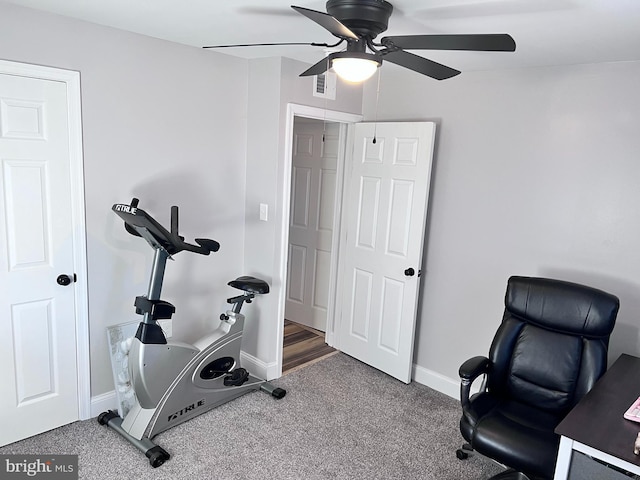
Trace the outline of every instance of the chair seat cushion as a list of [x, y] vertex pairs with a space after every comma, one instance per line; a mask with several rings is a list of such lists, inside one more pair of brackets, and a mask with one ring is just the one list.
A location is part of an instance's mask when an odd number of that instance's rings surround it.
[[497, 398], [488, 393], [480, 393], [471, 398], [471, 406], [462, 417], [460, 427], [464, 438], [471, 444], [472, 448], [480, 453], [525, 473], [552, 479], [555, 466], [559, 441], [559, 436], [552, 432], [561, 419], [554, 415], [515, 401]]

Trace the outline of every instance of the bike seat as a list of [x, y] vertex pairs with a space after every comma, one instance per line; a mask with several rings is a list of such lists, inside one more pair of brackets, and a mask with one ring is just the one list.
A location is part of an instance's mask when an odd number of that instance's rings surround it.
[[228, 285], [241, 290], [252, 293], [259, 294], [264, 294], [269, 293], [269, 285], [263, 280], [250, 276], [240, 276], [235, 280], [228, 282]]

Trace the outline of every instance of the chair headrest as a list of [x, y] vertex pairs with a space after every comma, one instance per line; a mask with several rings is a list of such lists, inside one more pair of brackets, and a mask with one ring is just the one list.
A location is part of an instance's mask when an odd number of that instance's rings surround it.
[[601, 290], [574, 283], [552, 279], [529, 277], [514, 276], [509, 279], [505, 300], [505, 306], [508, 311], [521, 318], [546, 328], [566, 333], [583, 335], [593, 337], [608, 337], [612, 332], [619, 307], [619, 299], [615, 296]]

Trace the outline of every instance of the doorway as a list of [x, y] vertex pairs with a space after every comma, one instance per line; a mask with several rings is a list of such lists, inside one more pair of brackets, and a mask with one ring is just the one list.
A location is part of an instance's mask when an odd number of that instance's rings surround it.
[[291, 206], [290, 210], [285, 315], [286, 319], [322, 332], [326, 330], [333, 233], [335, 221], [336, 182], [340, 139], [340, 124], [301, 117], [296, 117], [294, 121], [291, 182]]
[[[336, 213], [331, 256], [329, 294], [325, 337], [328, 344], [407, 383], [410, 379], [420, 275], [435, 133], [435, 124], [431, 122], [390, 122], [367, 124], [351, 121], [340, 125], [345, 137], [337, 172], [340, 179], [336, 183]], [[288, 247], [289, 220], [292, 209], [291, 195], [287, 195], [283, 208], [282, 236], [284, 247]], [[288, 248], [282, 248], [281, 277], [283, 286], [287, 286]], [[286, 163], [287, 185], [291, 183], [292, 162]], [[355, 158], [353, 165], [345, 169], [347, 151]], [[280, 314], [284, 315], [285, 287], [281, 292]], [[288, 124], [288, 141], [292, 142], [293, 116]], [[370, 308], [373, 298], [378, 302], [377, 308]], [[290, 144], [287, 159], [291, 157], [294, 147]], [[353, 264], [356, 259], [365, 261], [365, 265]], [[276, 318], [283, 322], [283, 315]], [[382, 267], [392, 270], [383, 272]]]
[[[287, 147], [285, 168], [290, 189], [284, 200], [284, 212], [282, 226], [281, 277], [284, 283], [279, 304], [279, 336], [278, 361], [282, 372], [284, 349], [285, 320], [303, 319], [297, 325], [303, 330], [315, 332], [315, 336], [324, 337], [322, 343], [332, 347], [334, 325], [333, 316], [338, 258], [339, 221], [341, 213], [343, 176], [348, 126], [362, 120], [362, 116], [291, 104], [288, 108], [286, 136], [285, 142]], [[313, 168], [312, 164], [296, 164], [293, 157], [302, 154], [303, 160], [313, 161], [313, 142], [318, 148], [316, 158], [325, 168]], [[318, 358], [311, 353], [307, 358], [312, 361]]]
[[333, 233], [336, 217], [335, 212], [337, 168], [340, 149], [340, 123], [295, 116], [293, 129], [288, 254], [283, 352], [283, 373], [318, 360], [336, 351], [325, 343], [325, 335], [328, 316], [328, 295], [331, 282], [330, 273]]
[[294, 119], [292, 140], [289, 232], [284, 335], [283, 344], [283, 373], [307, 365], [337, 351], [327, 345], [324, 337], [327, 330], [329, 291], [331, 284], [331, 255], [333, 248], [333, 233], [336, 223], [336, 180], [341, 142], [340, 135], [340, 124], [296, 115]]

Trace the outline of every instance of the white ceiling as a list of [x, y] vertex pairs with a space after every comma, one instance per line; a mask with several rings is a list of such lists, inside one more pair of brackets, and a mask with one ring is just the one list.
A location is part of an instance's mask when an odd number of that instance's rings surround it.
[[[478, 33], [510, 33], [518, 46], [515, 53], [417, 51], [413, 52], [463, 71], [536, 66], [640, 60], [640, 0], [390, 0], [394, 7], [388, 30], [380, 35]], [[290, 8], [290, 0], [101, 0], [6, 0], [11, 3], [51, 12], [191, 46], [246, 43], [289, 42], [311, 42], [334, 43], [335, 38], [321, 27]], [[280, 47], [251, 47], [216, 50], [223, 53], [248, 58], [283, 56], [314, 63], [326, 55], [322, 48], [309, 46], [284, 46]], [[325, 12], [325, 2], [317, 0], [293, 0], [295, 5]]]

